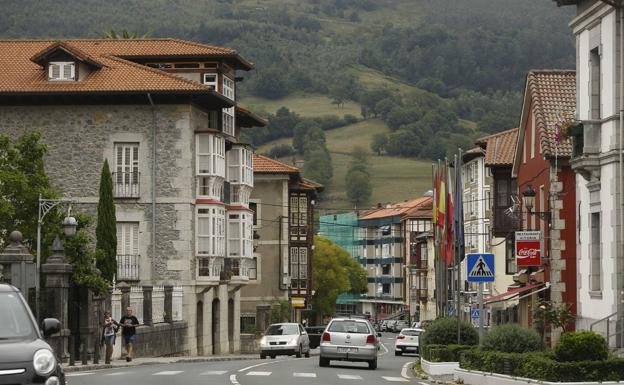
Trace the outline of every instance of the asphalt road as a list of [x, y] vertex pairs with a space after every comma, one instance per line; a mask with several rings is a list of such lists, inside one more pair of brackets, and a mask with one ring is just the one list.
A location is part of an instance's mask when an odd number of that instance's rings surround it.
[[369, 371], [366, 363], [353, 363], [333, 361], [330, 367], [319, 368], [317, 355], [310, 358], [279, 357], [275, 359], [194, 363], [184, 363], [153, 365], [85, 372], [69, 373], [67, 378], [69, 385], [109, 385], [113, 383], [123, 383], [137, 385], [169, 385], [176, 384], [193, 385], [197, 384], [256, 385], [292, 384], [299, 385], [332, 385], [367, 384], [371, 385], [409, 383], [423, 385], [428, 385], [429, 381], [413, 378], [407, 366], [415, 360], [417, 356], [395, 356], [393, 351], [394, 343], [394, 334], [384, 334], [382, 341], [383, 345], [378, 360], [378, 369]]

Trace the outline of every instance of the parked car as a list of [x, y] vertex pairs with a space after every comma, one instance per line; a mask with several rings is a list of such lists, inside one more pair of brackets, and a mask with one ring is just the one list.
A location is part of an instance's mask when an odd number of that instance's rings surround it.
[[404, 328], [396, 338], [395, 343], [395, 355], [398, 356], [402, 355], [404, 353], [412, 353], [419, 354], [419, 336], [423, 330], [415, 328]]
[[410, 326], [408, 322], [404, 320], [397, 320], [393, 323], [392, 327], [392, 331], [395, 332], [400, 332], [402, 329], [407, 328]]
[[427, 325], [432, 321], [429, 320], [421, 320], [423, 321], [413, 322], [412, 323], [410, 327], [413, 328], [425, 329]]
[[306, 358], [310, 356], [310, 344], [308, 335], [303, 326], [297, 323], [281, 323], [277, 324], [271, 324], [267, 329], [260, 341], [260, 358], [263, 359], [267, 356], [274, 358], [279, 355], [294, 355], [299, 358], [304, 354]]
[[319, 366], [324, 367], [329, 366], [331, 360], [335, 360], [357, 362], [367, 362], [370, 369], [377, 369], [377, 357], [380, 346], [378, 338], [381, 334], [375, 332], [370, 322], [364, 319], [334, 318], [330, 322], [322, 335], [319, 360]]
[[394, 325], [396, 322], [396, 320], [385, 320], [385, 326], [383, 329], [383, 331], [390, 332], [394, 331]]
[[44, 319], [42, 323], [43, 336], [31, 311], [18, 289], [10, 285], [0, 283], [0, 345], [0, 371], [2, 384], [29, 384], [34, 383], [62, 385], [66, 384], [64, 373], [51, 347], [43, 338], [51, 335], [60, 331], [61, 326], [58, 320], [50, 318]]
[[308, 334], [309, 341], [311, 350], [316, 348], [319, 347], [321, 339], [322, 334], [326, 327], [327, 326], [308, 326], [310, 327], [305, 327], [305, 329]]

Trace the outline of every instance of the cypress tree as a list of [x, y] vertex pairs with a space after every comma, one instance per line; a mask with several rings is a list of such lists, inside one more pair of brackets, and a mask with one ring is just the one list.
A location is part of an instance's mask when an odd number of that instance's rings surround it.
[[97, 251], [96, 263], [98, 268], [101, 272], [103, 278], [112, 283], [112, 281], [117, 269], [116, 252], [117, 247], [116, 228], [116, 220], [115, 207], [113, 199], [113, 184], [111, 174], [107, 160], [105, 160], [101, 172], [98, 209], [97, 208], [96, 247]]

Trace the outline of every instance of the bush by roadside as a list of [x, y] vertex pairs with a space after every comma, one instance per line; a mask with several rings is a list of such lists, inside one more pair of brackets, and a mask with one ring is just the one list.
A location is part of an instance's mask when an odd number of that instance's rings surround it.
[[[444, 317], [431, 322], [420, 336], [419, 341], [421, 349], [426, 346], [431, 344], [448, 345], [457, 344], [457, 337], [458, 317]], [[477, 345], [479, 341], [477, 332], [470, 322], [460, 321], [461, 339], [459, 345]]]
[[570, 362], [571, 361], [590, 361], [606, 360], [609, 354], [607, 341], [602, 336], [590, 331], [577, 331], [563, 334], [554, 347], [554, 352], [558, 361]]
[[482, 347], [485, 350], [496, 351], [510, 353], [521, 353], [539, 351], [544, 349], [539, 334], [533, 329], [524, 328], [517, 324], [506, 324], [497, 326], [490, 331], [483, 340]]
[[468, 350], [472, 348], [472, 346], [464, 345], [448, 345], [430, 344], [421, 348], [421, 357], [428, 361], [433, 362], [458, 362], [460, 358], [461, 353]]

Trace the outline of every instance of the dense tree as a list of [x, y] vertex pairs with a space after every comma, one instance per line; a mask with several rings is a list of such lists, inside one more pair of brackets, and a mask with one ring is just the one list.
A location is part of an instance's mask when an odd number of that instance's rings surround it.
[[372, 193], [372, 186], [370, 180], [370, 174], [368, 170], [368, 153], [364, 148], [357, 146], [352, 149], [352, 157], [350, 165], [345, 177], [346, 189], [347, 196], [350, 202], [356, 207], [361, 207], [370, 200]]
[[317, 236], [315, 239], [315, 247], [313, 255], [313, 283], [315, 294], [312, 300], [313, 307], [319, 315], [331, 315], [335, 314], [335, 309], [336, 299], [340, 294], [348, 292], [360, 294], [366, 292], [367, 278], [367, 273], [345, 250], [329, 240], [325, 238]]
[[388, 141], [388, 136], [385, 132], [381, 132], [373, 135], [371, 143], [371, 149], [380, 156], [386, 149], [386, 148]]
[[[315, 140], [307, 136], [308, 132], [312, 129], [320, 130], [320, 126], [315, 120], [311, 119], [304, 119], [299, 122], [294, 128], [293, 139], [292, 145], [298, 153], [303, 154], [306, 140]], [[324, 142], [324, 135], [321, 130], [321, 135], [323, 135], [323, 144]]]
[[285, 144], [281, 144], [273, 147], [272, 147], [266, 155], [271, 158], [276, 159], [282, 158], [283, 157], [290, 156], [295, 154], [295, 150], [294, 149], [291, 145]]
[[99, 194], [99, 199], [97, 211], [96, 241], [97, 259], [97, 267], [101, 271], [102, 277], [110, 282], [112, 282], [117, 270], [116, 254], [117, 250], [116, 223], [115, 205], [113, 198], [113, 185], [111, 175], [107, 159], [105, 160], [101, 171]]

